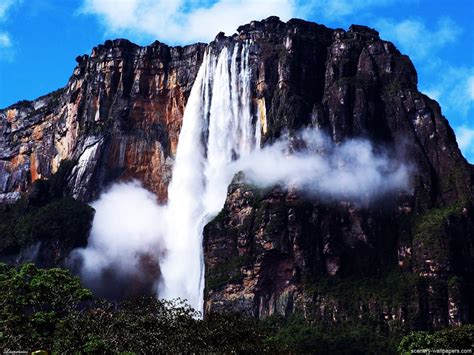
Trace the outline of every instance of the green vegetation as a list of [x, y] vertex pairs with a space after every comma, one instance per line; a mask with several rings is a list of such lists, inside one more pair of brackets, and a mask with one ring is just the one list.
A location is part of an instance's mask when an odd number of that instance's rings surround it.
[[81, 286], [79, 279], [63, 269], [40, 270], [31, 264], [26, 264], [18, 269], [0, 263], [0, 350], [9, 349], [33, 350], [44, 349], [55, 353], [92, 352], [104, 353], [117, 352], [161, 353], [194, 352], [246, 352], [339, 353], [346, 354], [385, 353], [406, 352], [417, 348], [472, 349], [474, 325], [446, 329], [434, 333], [416, 332], [406, 335], [400, 343], [383, 336], [368, 325], [358, 322], [331, 325], [308, 320], [297, 314], [289, 317], [273, 316], [262, 321], [233, 314], [209, 314], [202, 320], [196, 319], [197, 313], [181, 302], [166, 302], [150, 298], [143, 298], [115, 303], [93, 298], [91, 292]]
[[48, 180], [39, 180], [34, 183], [28, 195], [13, 204], [0, 206], [0, 253], [5, 255], [18, 253], [21, 249], [38, 241], [54, 240], [59, 241], [67, 239], [81, 244], [85, 243], [92, 221], [94, 210], [87, 205], [71, 198], [62, 196], [66, 180], [73, 163], [69, 161], [62, 163], [57, 173]]
[[470, 191], [468, 187], [464, 182], [466, 179], [466, 172], [463, 168], [461, 164], [453, 164], [453, 167], [449, 171], [444, 174], [440, 176], [440, 185], [443, 192], [448, 193], [456, 193], [459, 200], [464, 201], [468, 200]]
[[[340, 276], [324, 277], [314, 281], [305, 281], [306, 289], [310, 297], [325, 305], [326, 310], [325, 319], [330, 319], [334, 311], [341, 323], [335, 324], [329, 321], [320, 321], [325, 325], [324, 330], [328, 332], [327, 336], [331, 336], [330, 330], [336, 332], [348, 332], [346, 338], [350, 338], [358, 332], [368, 348], [364, 352], [371, 352], [370, 348], [379, 347], [385, 351], [395, 348], [407, 328], [416, 329], [420, 321], [419, 316], [417, 292], [426, 292], [426, 279], [413, 274], [393, 271], [387, 273], [366, 277], [344, 277]], [[393, 319], [384, 319], [383, 314], [388, 312], [394, 314], [405, 313], [406, 317], [403, 321], [399, 318]], [[318, 306], [309, 305], [307, 312], [310, 318], [316, 318], [319, 312]], [[337, 344], [336, 339], [325, 341], [327, 342]], [[383, 344], [379, 342], [383, 339]]]
[[423, 283], [423, 279], [411, 273], [406, 273], [394, 271], [389, 273], [376, 276], [366, 277], [342, 277], [338, 276], [328, 277], [324, 277], [314, 282], [309, 282], [310, 286], [305, 288], [314, 295], [323, 295], [336, 298], [343, 303], [357, 305], [357, 300], [372, 300], [376, 302], [390, 306], [399, 306], [401, 303], [410, 301], [410, 296], [415, 288]]
[[79, 242], [87, 240], [87, 234], [90, 228], [93, 214], [93, 209], [86, 205], [71, 198], [65, 198], [54, 200], [41, 207], [34, 207], [25, 200], [21, 200], [14, 204], [0, 209], [0, 253], [5, 255], [18, 253], [23, 248], [37, 241], [54, 240], [62, 240], [66, 239]]
[[203, 321], [196, 319], [197, 314], [181, 302], [166, 302], [150, 298], [146, 298], [115, 303], [94, 299], [90, 291], [81, 287], [79, 279], [71, 275], [66, 270], [58, 269], [41, 270], [31, 264], [27, 264], [17, 269], [0, 264], [0, 349], [17, 349], [28, 350], [47, 349], [56, 353], [73, 352], [141, 352], [145, 353], [215, 351], [221, 352], [238, 351], [255, 352], [267, 350], [264, 329], [258, 326], [255, 320], [247, 319], [237, 315], [224, 315], [210, 314]]
[[273, 334], [267, 338], [267, 343], [270, 348], [275, 348], [287, 352], [329, 354], [358, 354], [389, 353], [393, 352], [387, 340], [384, 336], [373, 331], [370, 327], [363, 325], [335, 325], [331, 326], [320, 324], [314, 324], [304, 320], [300, 315], [295, 315], [286, 319], [280, 316], [273, 316], [263, 322], [268, 334]]
[[414, 223], [414, 232], [415, 236], [422, 234], [431, 235], [438, 233], [446, 219], [450, 216], [461, 212], [461, 204], [456, 204], [448, 206], [439, 208], [434, 208], [427, 211], [423, 214], [417, 217]]
[[239, 281], [242, 277], [242, 272], [241, 274], [240, 269], [245, 263], [245, 257], [237, 255], [228, 259], [226, 262], [222, 263], [211, 269], [207, 270], [206, 281], [206, 289], [208, 290], [212, 289], [213, 290], [217, 289], [225, 285], [225, 284]]
[[420, 331], [412, 332], [404, 337], [401, 341], [398, 347], [398, 352], [402, 354], [411, 354], [413, 350], [427, 349], [434, 350], [444, 349], [455, 350], [469, 350], [472, 352], [474, 349], [474, 324], [468, 324], [457, 327], [452, 327], [433, 332]]
[[81, 287], [79, 279], [70, 275], [67, 270], [57, 269], [44, 270], [38, 269], [32, 264], [25, 264], [18, 270], [0, 263], [0, 349], [32, 349], [36, 347], [41, 347], [51, 349], [56, 327], [83, 301], [90, 299], [92, 295], [90, 291]]
[[280, 316], [273, 316], [263, 322], [266, 332], [271, 335], [267, 337], [266, 342], [269, 348], [301, 353], [342, 354], [372, 354], [379, 353], [388, 354], [392, 353], [409, 354], [416, 349], [474, 349], [474, 325], [470, 324], [457, 327], [451, 327], [433, 332], [417, 331], [404, 336], [400, 342], [400, 338], [386, 337], [376, 332], [369, 326], [361, 324], [337, 324], [330, 326], [308, 322], [298, 315], [294, 315], [286, 319]]
[[446, 234], [444, 226], [449, 217], [459, 215], [461, 212], [463, 203], [461, 200], [460, 202], [449, 206], [431, 209], [416, 217], [413, 223], [413, 243], [422, 246], [422, 250], [429, 252], [431, 256], [436, 258], [441, 261], [448, 258], [448, 249], [444, 245], [446, 242], [444, 236]]

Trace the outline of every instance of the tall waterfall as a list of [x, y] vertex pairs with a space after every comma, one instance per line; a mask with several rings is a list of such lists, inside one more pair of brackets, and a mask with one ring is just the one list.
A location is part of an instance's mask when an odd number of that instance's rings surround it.
[[[203, 227], [221, 210], [225, 201], [228, 186], [235, 172], [245, 170], [246, 177], [258, 186], [280, 186], [298, 188], [308, 194], [331, 200], [336, 197], [364, 203], [369, 199], [400, 191], [410, 192], [409, 167], [383, 154], [377, 154], [369, 141], [356, 139], [337, 144], [317, 129], [306, 129], [298, 133], [298, 138], [305, 142], [304, 147], [293, 154], [288, 154], [288, 138], [283, 138], [260, 150], [260, 133], [266, 126], [260, 127], [260, 119], [252, 118], [251, 75], [249, 60], [249, 43], [226, 46], [216, 54], [211, 48], [206, 52], [185, 109], [172, 178], [169, 188], [167, 205], [159, 206], [154, 195], [144, 189], [136, 182], [115, 184], [92, 204], [96, 211], [87, 247], [76, 249], [71, 255], [71, 265], [78, 264], [81, 268], [81, 277], [88, 287], [107, 293], [115, 287], [119, 295], [125, 294], [133, 279], [136, 285], [148, 285], [163, 299], [185, 298], [195, 310], [203, 311], [204, 268], [202, 244]], [[259, 109], [259, 117], [265, 122], [263, 113]]]
[[166, 254], [160, 263], [162, 278], [158, 291], [159, 297], [167, 299], [179, 298], [186, 299], [191, 306], [199, 311], [203, 311], [204, 271], [204, 262], [202, 244], [202, 234], [204, 226], [220, 211], [225, 201], [228, 186], [232, 178], [232, 170], [227, 168], [232, 161], [249, 154], [254, 148], [260, 146], [260, 122], [252, 123], [249, 56], [249, 43], [245, 43], [223, 48], [217, 56], [209, 49], [205, 54], [186, 106], [178, 144], [176, 158], [171, 181], [168, 192], [168, 204], [166, 214], [168, 228], [165, 237]]

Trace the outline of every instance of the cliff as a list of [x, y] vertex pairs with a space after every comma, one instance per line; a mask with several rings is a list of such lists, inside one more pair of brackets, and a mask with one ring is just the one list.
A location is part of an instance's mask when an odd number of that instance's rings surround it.
[[32, 101], [23, 101], [0, 111], [0, 199], [11, 200], [26, 190], [31, 183], [40, 178], [47, 178], [57, 171], [61, 161], [70, 160], [75, 163], [65, 193], [81, 200], [88, 201], [95, 198], [104, 186], [117, 179], [138, 178], [161, 199], [166, 199], [167, 184], [170, 178], [171, 157], [175, 152], [186, 99], [190, 91], [206, 46], [200, 44], [184, 47], [170, 47], [158, 42], [146, 47], [140, 47], [126, 40], [118, 39], [95, 47], [90, 56], [84, 55], [76, 58], [77, 65], [66, 87]]
[[[285, 131], [292, 133], [303, 127], [316, 127], [328, 133], [336, 144], [352, 137], [365, 137], [413, 167], [411, 181], [414, 192], [359, 205], [348, 201], [323, 201], [277, 187], [264, 191], [256, 189], [237, 176], [230, 187], [223, 211], [205, 229], [206, 311], [236, 310], [258, 317], [301, 311], [309, 317], [331, 323], [362, 319], [384, 329], [403, 327], [422, 329], [473, 321], [473, 183], [474, 171], [459, 151], [454, 134], [437, 103], [418, 91], [416, 71], [408, 57], [400, 53], [392, 43], [382, 40], [374, 29], [353, 25], [347, 32], [299, 20], [281, 22], [277, 17], [239, 27], [238, 33], [228, 37], [220, 33], [209, 46], [216, 48], [234, 42], [251, 41], [250, 58], [253, 105], [253, 114], [261, 122], [262, 146], [271, 143]], [[93, 200], [111, 181], [138, 178], [161, 199], [165, 200], [185, 104], [207, 45], [201, 44], [173, 48], [157, 42], [147, 47], [139, 47], [125, 40], [114, 40], [94, 48], [91, 55], [76, 58], [78, 63], [66, 87], [31, 102], [21, 102], [0, 111], [0, 197], [7, 202], [26, 192], [33, 181], [50, 177], [66, 159], [72, 163], [62, 194], [86, 201]]]
[[472, 168], [461, 155], [453, 133], [438, 104], [417, 90], [417, 74], [409, 58], [403, 55], [389, 42], [381, 40], [376, 31], [363, 26], [352, 26], [348, 31], [327, 29], [310, 23], [292, 20], [285, 24], [272, 18], [262, 22], [240, 27], [240, 38], [252, 38], [260, 49], [256, 51], [256, 101], [263, 102], [265, 139], [270, 142], [285, 129], [293, 131], [306, 125], [325, 130], [336, 143], [352, 137], [364, 137], [389, 149], [391, 154], [414, 166], [411, 181], [414, 192], [360, 205], [347, 201], [327, 201], [308, 197], [297, 191], [286, 191], [277, 187], [268, 191], [258, 190], [237, 177], [229, 189], [224, 209], [205, 229], [206, 277], [206, 311], [238, 310], [257, 317], [267, 317], [275, 313], [287, 315], [297, 311], [323, 322], [338, 323], [356, 319], [376, 325], [379, 329], [416, 328], [426, 329], [472, 321], [472, 308], [473, 244]]

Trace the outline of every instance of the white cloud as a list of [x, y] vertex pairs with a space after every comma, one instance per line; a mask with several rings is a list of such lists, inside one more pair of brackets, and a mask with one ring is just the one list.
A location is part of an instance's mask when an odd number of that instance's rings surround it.
[[422, 21], [415, 19], [409, 19], [399, 22], [388, 19], [382, 19], [377, 22], [377, 28], [380, 32], [383, 38], [389, 39], [398, 45], [400, 49], [412, 58], [417, 59], [425, 58], [428, 56], [433, 56], [433, 53], [446, 45], [455, 41], [461, 33], [461, 29], [449, 18], [445, 17], [438, 20], [435, 29], [429, 29]]
[[[422, 91], [435, 100], [439, 101], [442, 107], [451, 114], [454, 113], [458, 115], [458, 118], [465, 118], [474, 108], [474, 67], [453, 67], [445, 65], [443, 66], [437, 66], [437, 70], [432, 71], [431, 79], [422, 87]], [[450, 117], [453, 119], [457, 117]]]
[[[11, 50], [12, 44], [11, 35], [6, 31], [4, 31], [0, 26], [0, 60], [4, 60], [9, 61], [13, 59], [15, 53]], [[8, 18], [8, 14], [12, 7], [22, 2], [22, 0], [0, 0], [0, 23], [5, 22]]]
[[192, 42], [201, 41], [207, 42], [213, 39], [217, 33], [222, 31], [229, 35], [233, 34], [238, 27], [253, 20], [260, 20], [272, 15], [278, 16], [283, 20], [287, 20], [293, 17], [308, 19], [309, 16], [327, 20], [342, 20], [351, 15], [360, 14], [367, 15], [370, 9], [401, 3], [413, 2], [418, 0], [316, 0], [310, 1], [296, 0], [166, 0], [84, 0], [79, 13], [94, 15], [104, 24], [109, 35], [120, 34], [158, 38], [171, 44], [176, 43], [187, 44]]
[[0, 21], [5, 19], [7, 15], [8, 11], [15, 3], [19, 3], [21, 1], [15, 0], [0, 0]]
[[11, 41], [9, 34], [5, 32], [0, 32], [0, 48], [6, 48], [11, 47], [12, 44]]
[[474, 148], [474, 128], [470, 128], [466, 126], [461, 126], [456, 128], [457, 135], [457, 139], [460, 149], [465, 149]]
[[311, 129], [305, 129], [298, 133], [295, 138], [305, 149], [289, 154], [289, 138], [285, 136], [272, 145], [254, 151], [247, 156], [235, 162], [234, 172], [242, 171], [251, 182], [261, 187], [267, 187], [277, 185], [290, 188], [294, 188], [311, 195], [323, 198], [344, 198], [357, 203], [380, 197], [386, 194], [402, 192], [411, 193], [410, 178], [411, 167], [382, 153], [376, 153], [374, 147], [369, 141], [361, 139], [351, 139], [337, 145], [328, 136], [317, 130]]
[[[124, 290], [120, 290], [113, 287], [114, 282], [128, 284], [131, 280], [148, 283], [156, 281], [157, 273], [147, 274], [151, 270], [146, 266], [157, 265], [156, 257], [161, 255], [163, 251], [161, 235], [162, 231], [162, 207], [158, 205], [155, 195], [144, 189], [137, 181], [116, 184], [102, 194], [99, 199], [90, 205], [96, 210], [87, 248], [74, 249], [68, 261], [70, 266], [80, 265], [80, 271], [83, 282], [89, 287], [100, 294], [118, 297], [124, 296]], [[104, 279], [105, 275], [113, 269], [114, 280]]]
[[233, 34], [240, 25], [256, 19], [260, 19], [273, 15], [280, 16], [283, 20], [287, 20], [296, 14], [296, 6], [294, 0], [219, 0], [208, 7], [202, 1], [184, 0], [171, 1], [167, 0], [84, 0], [81, 12], [98, 16], [110, 33], [123, 33], [149, 36], [172, 43], [190, 43], [198, 41], [208, 41], [213, 39], [218, 32], [222, 31], [229, 35]]
[[[283, 20], [287, 20], [293, 17], [304, 18], [314, 17], [320, 20], [338, 21], [347, 20], [350, 16], [367, 17], [372, 9], [399, 4], [416, 2], [419, 0], [315, 0], [309, 1], [299, 0], [158, 0], [84, 0], [79, 13], [97, 16], [106, 28], [108, 35], [122, 34], [139, 38], [144, 36], [156, 38], [171, 44], [177, 43], [184, 44], [199, 41], [209, 42], [218, 32], [222, 31], [229, 35], [233, 34], [238, 26], [254, 20], [260, 20], [272, 15], [278, 16]], [[443, 25], [443, 30], [439, 34], [448, 39], [451, 34], [449, 27]]]
[[474, 100], [474, 75], [471, 75], [467, 80], [467, 85], [468, 97], [472, 100]]

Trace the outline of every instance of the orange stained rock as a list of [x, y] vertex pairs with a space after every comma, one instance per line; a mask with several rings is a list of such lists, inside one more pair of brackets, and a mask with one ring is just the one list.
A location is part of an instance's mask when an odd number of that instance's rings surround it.
[[41, 174], [38, 173], [37, 169], [37, 165], [36, 154], [33, 152], [30, 156], [30, 172], [31, 182], [33, 182], [41, 178]]
[[17, 113], [17, 110], [15, 109], [11, 109], [7, 111], [7, 120], [10, 124], [15, 118]]
[[41, 140], [43, 137], [43, 127], [40, 125], [36, 125], [33, 130], [32, 135], [31, 137], [35, 140]]

